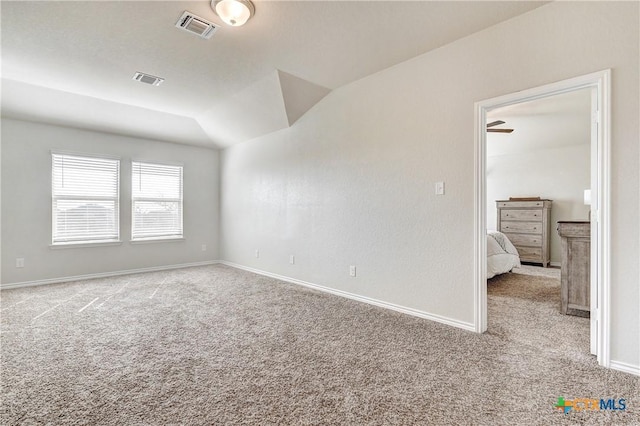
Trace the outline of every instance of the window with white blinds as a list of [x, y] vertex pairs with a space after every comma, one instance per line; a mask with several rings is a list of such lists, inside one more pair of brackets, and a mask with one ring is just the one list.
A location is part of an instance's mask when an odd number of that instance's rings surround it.
[[179, 238], [183, 238], [183, 166], [177, 166], [136, 162], [132, 162], [132, 240]]
[[119, 240], [119, 160], [58, 154], [52, 154], [52, 244], [110, 242]]

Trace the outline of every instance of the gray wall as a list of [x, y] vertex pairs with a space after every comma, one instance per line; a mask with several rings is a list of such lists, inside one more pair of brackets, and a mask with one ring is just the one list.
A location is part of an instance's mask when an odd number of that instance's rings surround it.
[[[526, 14], [333, 91], [290, 128], [224, 150], [222, 159], [221, 246], [223, 260], [441, 316], [462, 326], [473, 323], [474, 270], [474, 102], [612, 67], [612, 179], [611, 292], [611, 360], [635, 366], [640, 365], [639, 214], [639, 64], [639, 8], [637, 3], [582, 2], [553, 2]], [[446, 181], [446, 195], [434, 196], [434, 182]], [[358, 265], [358, 277], [349, 278], [348, 265]], [[289, 254], [296, 255], [296, 265], [288, 264]]]
[[[2, 283], [6, 284], [91, 274], [217, 260], [218, 256], [219, 196], [219, 155], [217, 151], [181, 145], [7, 119], [2, 119]], [[113, 156], [121, 158], [120, 195], [121, 245], [83, 248], [51, 248], [51, 201], [50, 150]], [[184, 164], [184, 241], [130, 244], [131, 215], [130, 184], [130, 159], [149, 161], [180, 163]], [[25, 268], [15, 268], [17, 257], [25, 258]], [[201, 251], [202, 244], [206, 244], [208, 251]]]

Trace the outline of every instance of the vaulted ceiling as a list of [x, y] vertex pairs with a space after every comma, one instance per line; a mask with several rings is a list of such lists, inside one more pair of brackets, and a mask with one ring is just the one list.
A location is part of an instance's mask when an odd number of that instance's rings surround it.
[[[167, 141], [221, 148], [290, 126], [332, 90], [540, 6], [546, 2], [374, 1], [257, 1], [254, 17], [243, 27], [222, 26], [210, 40], [176, 29], [175, 23], [185, 10], [222, 25], [207, 1], [102, 1], [61, 2], [1, 1], [2, 79], [2, 116]], [[165, 78], [163, 84], [157, 87], [134, 81], [131, 77], [138, 71]]]

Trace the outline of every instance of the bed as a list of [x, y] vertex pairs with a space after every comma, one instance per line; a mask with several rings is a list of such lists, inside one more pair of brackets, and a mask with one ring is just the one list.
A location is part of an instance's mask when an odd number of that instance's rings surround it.
[[495, 231], [487, 231], [487, 280], [497, 275], [511, 271], [513, 268], [521, 266], [519, 255], [517, 250], [505, 234]]

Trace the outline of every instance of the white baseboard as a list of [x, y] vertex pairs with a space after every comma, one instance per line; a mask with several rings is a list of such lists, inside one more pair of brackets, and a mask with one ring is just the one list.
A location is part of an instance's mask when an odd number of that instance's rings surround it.
[[386, 302], [328, 287], [269, 272], [241, 265], [226, 261], [219, 261], [219, 263], [232, 267], [283, 281], [290, 283], [299, 285], [317, 290], [339, 296], [387, 309], [418, 317], [437, 322], [469, 331], [475, 332], [475, 328], [474, 324], [468, 323], [442, 316]]
[[633, 375], [640, 376], [640, 365], [634, 365], [618, 361], [610, 360], [610, 368], [616, 370], [631, 374]]
[[199, 262], [180, 264], [160, 266], [118, 271], [81, 275], [39, 280], [4, 284], [0, 285], [1, 290], [18, 288], [51, 284], [84, 280], [110, 277], [124, 275], [158, 271], [185, 268], [189, 267], [210, 265], [219, 263], [219, 261], [216, 260], [210, 261]]
[[561, 262], [549, 262], [550, 266], [554, 267], [561, 268]]

